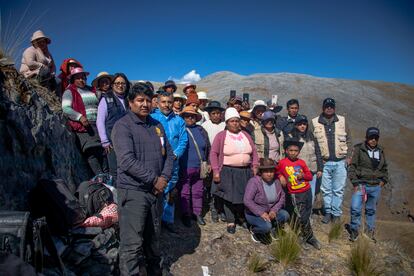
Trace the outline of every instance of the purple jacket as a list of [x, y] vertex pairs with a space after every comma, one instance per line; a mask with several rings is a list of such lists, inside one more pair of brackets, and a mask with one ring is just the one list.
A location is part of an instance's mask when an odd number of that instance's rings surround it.
[[260, 217], [263, 213], [273, 211], [276, 213], [284, 206], [285, 202], [285, 194], [278, 179], [275, 180], [276, 196], [277, 199], [275, 204], [272, 205], [268, 203], [266, 195], [263, 187], [262, 180], [260, 176], [254, 176], [248, 181], [245, 192], [244, 197], [244, 204], [246, 208], [246, 214], [252, 214]]
[[[223, 152], [224, 150], [224, 144], [226, 136], [227, 130], [222, 130], [224, 131], [219, 132], [214, 139], [213, 144], [212, 143], [209, 157], [210, 155], [210, 161], [213, 173], [220, 173], [221, 170], [223, 166], [224, 156]], [[250, 144], [252, 148], [252, 159], [251, 167], [253, 168], [257, 168], [259, 164], [258, 154], [257, 153], [255, 145], [252, 139], [248, 133], [244, 131], [242, 131], [249, 141]]]

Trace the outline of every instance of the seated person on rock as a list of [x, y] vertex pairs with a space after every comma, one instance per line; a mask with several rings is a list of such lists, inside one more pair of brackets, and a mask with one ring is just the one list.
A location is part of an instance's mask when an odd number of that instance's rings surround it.
[[285, 193], [279, 181], [275, 176], [275, 171], [276, 163], [271, 159], [261, 159], [260, 161], [259, 171], [258, 175], [253, 177], [249, 180], [246, 188], [244, 197], [245, 213], [246, 220], [251, 226], [251, 234], [253, 241], [267, 244], [271, 242], [271, 237], [276, 238], [279, 227], [289, 220], [289, 213], [281, 208], [285, 205]]

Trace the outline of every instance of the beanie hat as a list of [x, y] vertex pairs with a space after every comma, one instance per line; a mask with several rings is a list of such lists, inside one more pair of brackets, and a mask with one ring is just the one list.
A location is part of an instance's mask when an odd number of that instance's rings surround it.
[[229, 108], [227, 108], [225, 112], [225, 121], [228, 122], [226, 121], [232, 118], [240, 118], [240, 116], [238, 112], [235, 108], [231, 107]]
[[187, 100], [186, 105], [189, 105], [193, 103], [199, 104], [199, 101], [197, 93], [193, 92], [191, 94], [190, 92], [187, 96]]

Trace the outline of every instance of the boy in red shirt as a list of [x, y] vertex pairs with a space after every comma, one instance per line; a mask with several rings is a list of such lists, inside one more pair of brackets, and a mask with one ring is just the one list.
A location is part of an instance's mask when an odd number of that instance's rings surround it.
[[293, 209], [291, 216], [296, 220], [296, 218], [301, 228], [301, 234], [303, 238], [303, 241], [308, 243], [320, 251], [321, 247], [319, 242], [313, 234], [312, 228], [310, 222], [310, 218], [312, 211], [312, 196], [311, 187], [309, 183], [313, 177], [306, 163], [302, 159], [298, 159], [298, 156], [303, 145], [303, 143], [296, 139], [291, 138], [284, 141], [283, 145], [285, 150], [286, 158], [280, 160], [276, 169], [282, 184], [287, 190]]

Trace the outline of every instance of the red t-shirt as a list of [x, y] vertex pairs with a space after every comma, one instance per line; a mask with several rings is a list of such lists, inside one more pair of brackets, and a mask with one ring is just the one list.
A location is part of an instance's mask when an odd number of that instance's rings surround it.
[[[304, 160], [300, 159], [293, 161], [288, 158], [283, 158], [285, 159], [280, 160], [276, 169], [277, 173], [281, 174], [286, 178], [288, 191], [293, 194], [301, 193], [305, 192], [311, 188], [309, 182], [313, 178], [312, 174], [309, 169]], [[301, 172], [303, 173], [303, 180], [297, 180], [296, 176]]]

